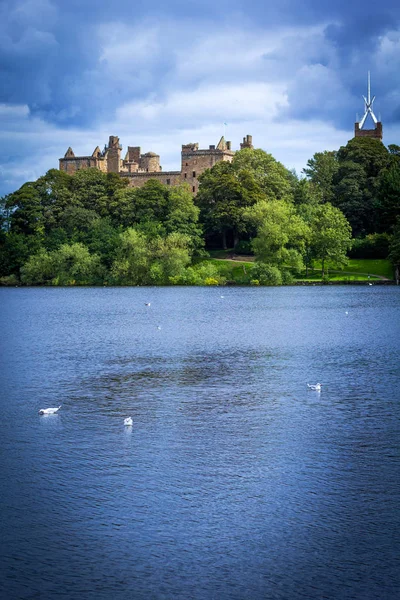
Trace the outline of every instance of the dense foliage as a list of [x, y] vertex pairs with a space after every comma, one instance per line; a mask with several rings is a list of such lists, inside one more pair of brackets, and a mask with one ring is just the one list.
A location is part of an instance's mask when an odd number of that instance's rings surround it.
[[[399, 268], [400, 202], [400, 147], [392, 145], [387, 148], [379, 141], [371, 138], [355, 138], [336, 152], [318, 152], [310, 159], [301, 179], [263, 150], [244, 149], [236, 153], [232, 162], [220, 162], [200, 176], [199, 192], [194, 199], [188, 186], [165, 186], [152, 179], [141, 188], [128, 187], [127, 179], [93, 169], [80, 170], [73, 176], [57, 170], [51, 170], [34, 182], [29, 182], [0, 201], [0, 282], [4, 284], [51, 285], [203, 285], [224, 284], [227, 278], [222, 268], [206, 258], [205, 248], [231, 248], [256, 256], [251, 275], [253, 284], [277, 284], [291, 282], [295, 276], [306, 269], [306, 275], [317, 263], [325, 274], [326, 268], [343, 268], [349, 255], [355, 258], [388, 258]], [[249, 275], [243, 265], [244, 281], [249, 282]]]

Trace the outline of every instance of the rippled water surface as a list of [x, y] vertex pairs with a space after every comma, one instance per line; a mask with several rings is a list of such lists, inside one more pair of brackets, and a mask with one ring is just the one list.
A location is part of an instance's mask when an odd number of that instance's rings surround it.
[[[393, 600], [400, 597], [400, 289], [395, 287], [227, 288], [1, 289], [1, 375], [0, 420], [1, 494], [1, 599], [24, 599], [124, 600], [327, 599]], [[39, 408], [63, 405], [58, 415], [38, 416]], [[308, 391], [306, 383], [323, 383], [321, 393]], [[132, 416], [133, 428], [124, 427], [123, 419]]]

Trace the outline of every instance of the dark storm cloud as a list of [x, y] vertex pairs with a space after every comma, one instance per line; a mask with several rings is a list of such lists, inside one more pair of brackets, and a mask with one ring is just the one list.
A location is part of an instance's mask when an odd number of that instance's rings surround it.
[[[98, 143], [104, 143], [110, 133], [137, 139], [137, 144], [149, 135], [149, 143], [159, 142], [165, 153], [174, 139], [174, 147], [193, 138], [210, 142], [204, 131], [215, 132], [224, 120], [240, 135], [251, 133], [246, 123], [257, 122], [261, 146], [281, 151], [280, 159], [291, 167], [295, 162], [288, 149], [294, 148], [296, 165], [300, 162], [300, 145], [306, 161], [324, 143], [336, 147], [340, 139], [346, 142], [351, 133], [357, 110], [360, 116], [363, 111], [362, 94], [366, 93], [367, 70], [371, 71], [373, 91], [377, 96], [374, 112], [382, 114], [386, 141], [391, 126], [395, 138], [396, 123], [400, 123], [400, 10], [394, 0], [369, 1], [351, 0], [270, 0], [204, 0], [200, 2], [187, 0], [120, 0], [116, 3], [109, 0], [0, 0], [0, 174], [2, 193], [56, 165], [58, 157], [72, 144], [77, 152], [91, 152]], [[40, 146], [40, 159], [32, 163], [31, 154]], [[181, 131], [191, 131], [190, 137], [181, 141]], [[304, 131], [311, 132], [310, 124], [314, 131], [304, 143]]]
[[[181, 22], [182, 34], [189, 25], [200, 32], [207, 19], [222, 27], [228, 22], [238, 22], [242, 19], [245, 27], [265, 28], [266, 34], [276, 26], [326, 23], [325, 37], [337, 50], [338, 63], [330, 67], [336, 69], [343, 84], [352, 93], [359, 95], [364, 83], [367, 65], [371, 64], [380, 36], [397, 25], [399, 13], [395, 3], [389, 0], [377, 3], [309, 0], [301, 3], [292, 0], [270, 3], [237, 0], [218, 2], [204, 0], [200, 3], [177, 0], [145, 2], [120, 0], [118, 4], [103, 0], [92, 2], [73, 0], [64, 3], [48, 0], [7, 0], [1, 4], [0, 35], [1, 68], [0, 75], [0, 103], [27, 104], [32, 112], [51, 122], [66, 125], [82, 125], [101, 120], [121, 104], [133, 98], [145, 98], [149, 93], [162, 94], [162, 84], [174, 69], [176, 58], [174, 51], [166, 47], [156, 63], [147, 64], [146, 57], [132, 53], [126, 66], [126, 76], [116, 80], [108, 70], [108, 60], [102, 56], [107, 37], [107, 27], [117, 22], [130, 26], [149, 27], [153, 19], [163, 22], [168, 30], [170, 20]], [[309, 108], [305, 111], [297, 101], [290, 114], [304, 118]], [[322, 47], [319, 57], [317, 48], [312, 59], [314, 64], [327, 64]], [[323, 115], [323, 104], [315, 108]], [[391, 86], [379, 81], [385, 90]]]

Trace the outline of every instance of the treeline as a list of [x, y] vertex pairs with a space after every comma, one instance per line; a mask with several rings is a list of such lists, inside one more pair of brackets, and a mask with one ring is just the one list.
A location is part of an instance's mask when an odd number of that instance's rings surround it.
[[318, 153], [308, 162], [304, 177], [300, 178], [262, 150], [244, 149], [236, 154], [232, 163], [220, 162], [200, 176], [199, 192], [194, 199], [188, 186], [171, 187], [152, 180], [139, 189], [127, 187], [127, 180], [115, 174], [105, 174], [95, 169], [80, 170], [73, 176], [54, 169], [1, 200], [0, 221], [0, 282], [4, 284], [48, 285], [136, 285], [211, 284], [224, 283], [217, 266], [206, 259], [208, 249], [233, 247], [236, 253], [254, 253], [256, 262], [253, 272], [253, 282], [262, 284], [290, 282], [299, 273], [321, 261], [323, 273], [327, 265], [344, 266], [350, 251], [359, 257], [389, 257], [397, 267], [400, 261], [400, 147], [386, 147], [376, 139], [356, 138], [338, 151]]

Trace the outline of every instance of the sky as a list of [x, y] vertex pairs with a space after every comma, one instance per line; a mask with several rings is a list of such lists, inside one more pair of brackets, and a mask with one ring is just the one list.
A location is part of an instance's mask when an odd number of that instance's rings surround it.
[[232, 0], [153, 0], [149, 3], [142, 0], [0, 0], [0, 195], [16, 190], [26, 181], [34, 180], [51, 168], [58, 168], [58, 161], [70, 145], [77, 156], [90, 155], [98, 144], [102, 148], [111, 134], [119, 136], [125, 152], [127, 146], [141, 146], [143, 152], [153, 151], [160, 155], [163, 170], [180, 170], [180, 145], [198, 141], [201, 148], [217, 143], [223, 132], [236, 150], [244, 136], [251, 133], [255, 147], [262, 148], [298, 174], [315, 152], [337, 149], [352, 137], [357, 113], [360, 120], [364, 111], [362, 95], [366, 94], [367, 73], [370, 69], [375, 115], [383, 121], [384, 143], [400, 143], [400, 6], [397, 0]]

